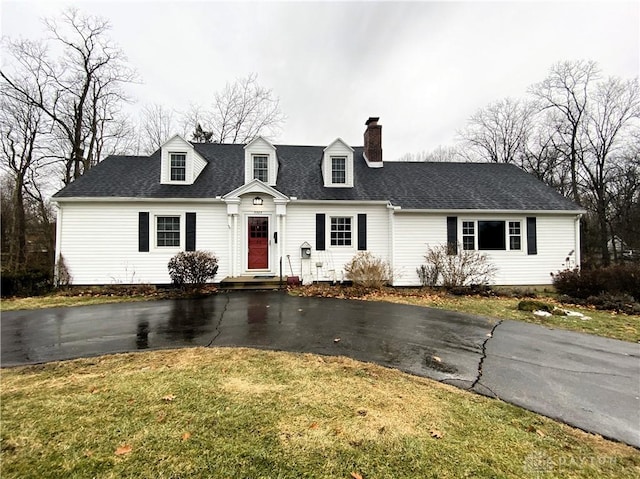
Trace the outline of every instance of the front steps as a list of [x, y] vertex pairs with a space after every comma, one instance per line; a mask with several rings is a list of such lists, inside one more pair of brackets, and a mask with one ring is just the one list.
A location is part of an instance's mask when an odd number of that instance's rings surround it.
[[221, 290], [276, 290], [285, 288], [287, 285], [287, 277], [283, 275], [281, 283], [279, 276], [264, 277], [258, 276], [241, 276], [239, 277], [228, 277], [223, 279], [219, 284], [218, 288]]

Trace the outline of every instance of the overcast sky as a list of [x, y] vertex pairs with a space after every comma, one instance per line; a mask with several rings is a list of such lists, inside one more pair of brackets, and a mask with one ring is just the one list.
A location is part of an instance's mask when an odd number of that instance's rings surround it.
[[278, 95], [287, 120], [277, 143], [326, 145], [339, 136], [352, 145], [361, 145], [365, 121], [369, 116], [379, 116], [383, 129], [384, 158], [391, 161], [408, 152], [418, 152], [454, 144], [456, 132], [477, 109], [507, 96], [523, 97], [528, 86], [545, 78], [550, 66], [557, 61], [581, 59], [597, 60], [605, 74], [631, 78], [640, 73], [640, 2], [354, 2], [261, 2], [111, 1], [105, 2], [1, 1], [2, 36], [38, 38], [45, 34], [40, 18], [57, 14], [71, 4], [85, 12], [109, 18], [113, 35], [144, 82], [130, 91], [137, 101], [159, 103], [180, 110], [192, 102], [207, 103], [212, 93], [234, 79], [255, 72], [260, 83]]

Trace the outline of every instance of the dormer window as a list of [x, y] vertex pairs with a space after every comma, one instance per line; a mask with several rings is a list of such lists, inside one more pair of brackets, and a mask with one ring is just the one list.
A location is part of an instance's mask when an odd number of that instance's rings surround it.
[[245, 184], [258, 180], [270, 186], [276, 186], [278, 174], [278, 162], [276, 152], [276, 148], [268, 141], [261, 137], [257, 137], [244, 147], [245, 153]]
[[170, 177], [171, 181], [185, 181], [186, 177], [186, 153], [170, 153]]
[[268, 169], [269, 158], [268, 156], [260, 155], [253, 155], [253, 179], [257, 179], [268, 184], [269, 180], [269, 167]]
[[335, 184], [346, 184], [346, 157], [331, 157], [331, 163], [332, 171], [331, 169], [332, 183]]
[[354, 186], [354, 150], [341, 139], [338, 138], [323, 150], [322, 169], [323, 182], [325, 187], [342, 188], [349, 188]]
[[207, 161], [195, 150], [194, 146], [179, 135], [174, 135], [161, 146], [161, 159], [160, 184], [190, 185], [194, 183], [207, 164]]

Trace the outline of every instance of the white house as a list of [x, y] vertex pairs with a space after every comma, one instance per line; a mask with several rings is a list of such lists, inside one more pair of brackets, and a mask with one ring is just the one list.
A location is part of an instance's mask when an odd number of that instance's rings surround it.
[[581, 208], [517, 167], [505, 164], [416, 162], [382, 162], [381, 129], [377, 118], [368, 118], [363, 147], [352, 147], [339, 137], [326, 147], [275, 145], [260, 137], [245, 145], [192, 143], [176, 135], [150, 156], [111, 156], [53, 196], [58, 206], [56, 258], [63, 257], [75, 284], [170, 283], [166, 264], [179, 250], [210, 250], [220, 259], [216, 282], [228, 277], [289, 275], [288, 257], [294, 273], [305, 282], [343, 280], [343, 266], [359, 251], [368, 251], [389, 261], [396, 274], [394, 285], [420, 285], [416, 270], [423, 262], [428, 247], [449, 243], [486, 253], [498, 271], [493, 283], [504, 285], [549, 285], [551, 273], [563, 268], [568, 260], [579, 265]]

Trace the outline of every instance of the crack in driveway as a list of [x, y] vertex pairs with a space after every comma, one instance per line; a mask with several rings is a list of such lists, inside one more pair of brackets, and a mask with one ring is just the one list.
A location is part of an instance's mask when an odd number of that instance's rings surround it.
[[220, 336], [221, 332], [221, 326], [223, 319], [228, 307], [230, 301], [230, 297], [229, 294], [226, 294], [226, 301], [215, 328], [216, 333], [209, 343], [208, 342], [207, 347], [211, 347], [215, 340]]
[[469, 390], [472, 390], [479, 384], [487, 389], [493, 393], [489, 388], [480, 383], [482, 377], [483, 371], [483, 363], [487, 356], [487, 352], [486, 351], [489, 340], [492, 339], [496, 330], [503, 322], [503, 320], [499, 320], [493, 327], [489, 333], [488, 333], [486, 338], [482, 345], [482, 355], [479, 362], [478, 367], [478, 374], [475, 380], [470, 387]]

